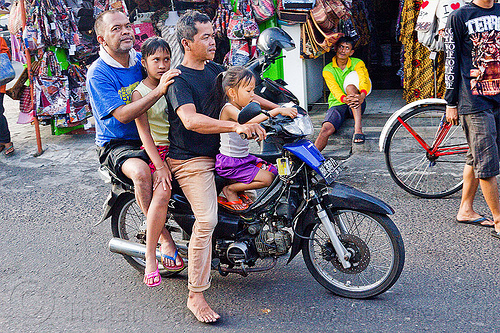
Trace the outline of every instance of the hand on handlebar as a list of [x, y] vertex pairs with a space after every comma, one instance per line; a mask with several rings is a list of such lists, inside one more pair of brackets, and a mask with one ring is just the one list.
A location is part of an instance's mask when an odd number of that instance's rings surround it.
[[243, 139], [254, 139], [257, 141], [261, 141], [265, 139], [266, 135], [266, 131], [258, 124], [244, 124], [242, 125], [238, 125], [236, 128], [235, 132], [239, 134]]
[[297, 116], [298, 112], [298, 111], [296, 108], [292, 107], [284, 107], [286, 108], [280, 107], [282, 108], [278, 108], [279, 113], [284, 116], [287, 116], [293, 119], [294, 118]]

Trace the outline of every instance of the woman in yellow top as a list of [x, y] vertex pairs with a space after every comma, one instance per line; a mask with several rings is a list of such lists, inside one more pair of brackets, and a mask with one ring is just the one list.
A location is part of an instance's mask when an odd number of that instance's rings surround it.
[[[0, 86], [0, 152], [4, 151], [5, 156], [12, 156], [14, 153], [14, 147], [12, 141], [11, 143], [11, 138], [6, 117], [4, 115], [5, 110], [3, 104], [4, 96], [6, 92], [6, 86]], [[0, 36], [0, 53], [4, 53], [8, 54], [9, 58], [11, 58], [7, 44], [5, 40]]]
[[337, 43], [336, 54], [331, 63], [326, 66], [323, 70], [323, 76], [330, 91], [328, 102], [329, 108], [326, 115], [319, 135], [315, 143], [316, 146], [320, 151], [324, 149], [328, 141], [328, 137], [337, 131], [347, 116], [353, 117], [355, 122], [353, 142], [357, 144], [363, 144], [365, 140], [365, 136], [362, 131], [362, 125], [361, 118], [366, 106], [365, 98], [371, 91], [371, 84], [366, 67], [362, 60], [351, 57], [354, 52], [354, 40], [349, 37], [341, 37]]
[[[141, 141], [150, 159], [150, 167], [153, 174], [153, 196], [147, 214], [146, 251], [146, 263], [144, 283], [151, 287], [159, 285], [161, 280], [156, 259], [156, 247], [159, 239], [161, 244], [162, 264], [166, 270], [174, 272], [184, 269], [184, 263], [177, 250], [174, 241], [165, 227], [168, 205], [171, 193], [171, 174], [168, 166], [165, 162], [165, 158], [168, 151], [169, 143], [168, 139], [169, 125], [166, 112], [168, 106], [164, 95], [145, 113], [140, 116], [135, 120]], [[132, 95], [132, 102], [136, 101], [145, 96], [159, 84], [160, 79], [164, 73], [170, 76], [169, 84], [173, 83], [173, 78], [181, 72], [176, 69], [170, 70], [170, 63], [171, 51], [167, 42], [159, 37], [151, 37], [145, 41], [141, 48], [142, 56], [142, 64], [146, 70], [147, 76], [135, 89]]]

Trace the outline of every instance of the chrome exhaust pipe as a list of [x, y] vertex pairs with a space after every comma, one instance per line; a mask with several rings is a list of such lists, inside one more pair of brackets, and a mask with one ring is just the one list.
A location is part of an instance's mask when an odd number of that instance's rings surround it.
[[[145, 260], [146, 246], [129, 240], [125, 240], [120, 238], [112, 238], [109, 242], [108, 246], [110, 251], [116, 253], [127, 255]], [[182, 245], [177, 245], [178, 251], [179, 249], [179, 254], [182, 254], [183, 259], [187, 264], [187, 260], [185, 254], [187, 254], [187, 247]], [[161, 254], [160, 249], [156, 248], [156, 257], [159, 262], [161, 262]]]

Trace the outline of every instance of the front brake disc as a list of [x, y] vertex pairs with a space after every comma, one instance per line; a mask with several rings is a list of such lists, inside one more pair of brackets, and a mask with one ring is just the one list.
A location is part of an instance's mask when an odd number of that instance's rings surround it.
[[351, 267], [346, 269], [338, 259], [337, 255], [335, 253], [331, 261], [334, 267], [340, 271], [347, 274], [356, 274], [360, 273], [365, 270], [368, 266], [370, 262], [370, 251], [368, 247], [364, 241], [357, 236], [350, 234], [343, 234], [338, 236], [341, 242], [346, 249], [351, 255], [349, 262], [351, 263]]

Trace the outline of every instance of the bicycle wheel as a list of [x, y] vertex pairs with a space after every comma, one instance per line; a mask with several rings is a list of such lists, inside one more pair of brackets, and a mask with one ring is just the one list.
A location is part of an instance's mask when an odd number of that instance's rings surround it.
[[[462, 179], [465, 160], [465, 151], [440, 156], [430, 155], [415, 138], [398, 120], [390, 129], [384, 151], [386, 164], [393, 180], [406, 191], [414, 195], [424, 198], [441, 198], [459, 191], [462, 187]], [[431, 105], [416, 109], [400, 118], [413, 129], [428, 145], [432, 147], [437, 136], [442, 118], [445, 113], [445, 105]], [[453, 150], [459, 147], [468, 148], [464, 132], [460, 126], [452, 126], [438, 148], [442, 150]]]

